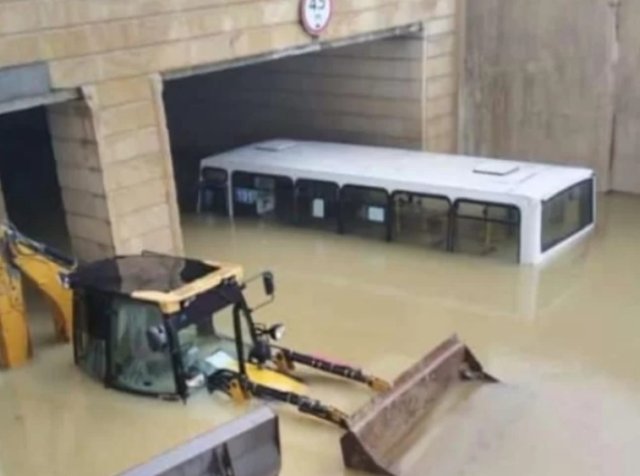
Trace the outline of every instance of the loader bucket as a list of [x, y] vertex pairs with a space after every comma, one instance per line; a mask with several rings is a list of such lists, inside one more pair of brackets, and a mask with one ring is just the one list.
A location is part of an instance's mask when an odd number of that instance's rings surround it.
[[277, 476], [281, 469], [281, 455], [278, 416], [267, 407], [261, 407], [220, 427], [203, 434], [119, 475], [120, 476], [183, 476], [187, 475], [210, 476]]
[[344, 462], [347, 467], [377, 474], [399, 476], [406, 465], [405, 457], [412, 443], [410, 435], [415, 434], [421, 422], [436, 405], [450, 388], [461, 381], [475, 380], [489, 382], [497, 382], [494, 378], [484, 372], [480, 364], [470, 351], [457, 337], [453, 336], [441, 344], [398, 377], [390, 390], [378, 395], [349, 418], [347, 431], [341, 439], [341, 444]]

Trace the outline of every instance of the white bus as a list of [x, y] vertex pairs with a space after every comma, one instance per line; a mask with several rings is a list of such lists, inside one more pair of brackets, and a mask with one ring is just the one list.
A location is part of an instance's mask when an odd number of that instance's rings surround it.
[[284, 222], [334, 229], [341, 233], [354, 233], [377, 236], [390, 241], [407, 241], [451, 252], [468, 252], [512, 258], [523, 264], [540, 264], [594, 230], [596, 188], [594, 172], [590, 169], [537, 163], [440, 154], [391, 148], [277, 139], [249, 145], [203, 159], [200, 163], [200, 182], [197, 207], [199, 212], [211, 206], [232, 217], [236, 215], [272, 216]]

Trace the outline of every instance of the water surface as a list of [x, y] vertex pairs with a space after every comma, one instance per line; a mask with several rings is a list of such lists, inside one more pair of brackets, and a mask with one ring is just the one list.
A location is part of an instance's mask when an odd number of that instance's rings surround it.
[[[414, 457], [426, 474], [489, 476], [544, 476], [639, 475], [637, 449], [640, 442], [640, 266], [640, 198], [617, 195], [601, 200], [598, 229], [591, 239], [546, 268], [537, 270], [489, 259], [445, 253], [396, 244], [250, 222], [229, 223], [224, 220], [192, 216], [182, 218], [189, 256], [243, 263], [247, 276], [266, 268], [277, 275], [277, 301], [258, 313], [261, 321], [286, 323], [288, 330], [285, 342], [289, 347], [338, 357], [390, 379], [446, 337], [456, 332], [490, 371], [505, 383], [478, 391], [431, 431], [424, 451]], [[70, 347], [51, 342], [51, 324], [41, 303], [31, 300], [32, 328], [36, 339], [35, 360], [23, 369], [0, 373], [0, 475], [112, 475], [243, 412], [221, 396], [197, 395], [185, 405], [146, 399], [106, 390], [73, 368]], [[285, 476], [351, 474], [343, 468], [338, 445], [340, 430], [280, 407]], [[317, 396], [351, 412], [368, 399], [368, 391], [350, 383], [315, 379]]]

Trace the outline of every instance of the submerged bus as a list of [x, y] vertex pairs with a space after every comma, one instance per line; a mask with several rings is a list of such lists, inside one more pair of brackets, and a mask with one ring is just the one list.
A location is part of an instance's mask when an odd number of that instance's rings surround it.
[[245, 146], [201, 160], [197, 209], [215, 211], [230, 216], [272, 217], [281, 222], [376, 237], [390, 241], [409, 242], [450, 252], [465, 252], [509, 258], [523, 264], [541, 263], [586, 236], [594, 229], [596, 193], [595, 176], [591, 169], [537, 163], [444, 154], [389, 148], [322, 142], [277, 139]]

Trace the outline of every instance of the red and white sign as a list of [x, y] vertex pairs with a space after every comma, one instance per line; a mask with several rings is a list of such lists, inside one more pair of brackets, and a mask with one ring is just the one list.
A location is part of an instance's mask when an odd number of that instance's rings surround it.
[[332, 17], [333, 7], [332, 0], [301, 0], [300, 13], [303, 26], [307, 33], [313, 36], [319, 36], [328, 26]]

